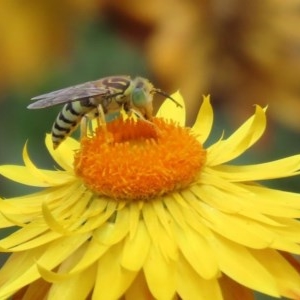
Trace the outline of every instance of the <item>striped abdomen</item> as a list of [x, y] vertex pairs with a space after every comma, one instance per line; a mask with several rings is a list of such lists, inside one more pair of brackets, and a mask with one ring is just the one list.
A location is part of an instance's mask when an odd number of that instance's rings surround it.
[[90, 103], [89, 99], [85, 99], [88, 101], [81, 100], [81, 101], [70, 102], [64, 105], [63, 109], [61, 111], [58, 115], [52, 127], [52, 140], [54, 149], [56, 149], [62, 141], [68, 137], [78, 126], [83, 116], [95, 110], [95, 114], [97, 109], [96, 106]]

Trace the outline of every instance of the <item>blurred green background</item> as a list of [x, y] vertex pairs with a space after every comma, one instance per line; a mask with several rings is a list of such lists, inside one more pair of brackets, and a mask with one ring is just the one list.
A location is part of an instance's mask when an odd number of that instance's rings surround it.
[[[300, 64], [300, 40], [297, 31], [299, 19], [299, 2], [294, 0], [295, 7], [274, 2], [262, 4], [255, 0], [248, 8], [231, 1], [196, 1], [183, 4], [175, 0], [173, 6], [167, 1], [154, 1], [142, 8], [139, 2], [131, 0], [122, 1], [48, 1], [40, 2], [32, 0], [27, 2], [11, 0], [0, 3], [0, 142], [0, 164], [22, 164], [22, 149], [27, 140], [30, 157], [38, 167], [54, 169], [54, 165], [44, 145], [44, 139], [61, 107], [33, 110], [26, 109], [31, 97], [65, 87], [111, 75], [127, 74], [144, 76], [169, 92], [181, 89], [187, 102], [189, 123], [192, 124], [203, 94], [211, 94], [216, 115], [214, 129], [210, 142], [218, 139], [224, 129], [226, 137], [254, 111], [253, 104], [269, 105], [268, 113], [270, 121], [264, 138], [235, 163], [257, 163], [295, 154], [300, 152], [299, 130], [300, 126], [300, 86], [299, 82]], [[21, 195], [34, 189], [16, 184], [0, 177], [0, 196], [6, 198]], [[300, 192], [299, 177], [265, 183], [276, 188]], [[272, 299], [258, 294], [257, 299]]]

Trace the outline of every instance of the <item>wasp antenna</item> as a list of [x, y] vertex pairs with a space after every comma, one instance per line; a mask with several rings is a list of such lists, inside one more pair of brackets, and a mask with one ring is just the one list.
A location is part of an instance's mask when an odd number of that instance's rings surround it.
[[173, 98], [168, 94], [165, 92], [159, 89], [155, 89], [154, 92], [167, 98], [171, 100], [178, 106], [182, 108], [183, 106], [179, 103]]

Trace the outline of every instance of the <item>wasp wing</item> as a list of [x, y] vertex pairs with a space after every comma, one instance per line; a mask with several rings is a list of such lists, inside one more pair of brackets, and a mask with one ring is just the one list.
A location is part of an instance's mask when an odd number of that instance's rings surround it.
[[86, 98], [96, 96], [105, 96], [109, 94], [109, 90], [105, 87], [97, 86], [95, 81], [93, 82], [88, 82], [70, 87], [58, 90], [48, 93], [31, 98], [33, 101], [37, 100], [37, 101], [27, 106], [27, 108], [32, 109], [38, 109], [52, 106], [69, 102], [75, 101]]

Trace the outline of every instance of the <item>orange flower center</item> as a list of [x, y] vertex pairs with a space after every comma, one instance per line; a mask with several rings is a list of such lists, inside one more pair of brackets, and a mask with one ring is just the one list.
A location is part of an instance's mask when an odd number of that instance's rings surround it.
[[86, 186], [97, 194], [120, 200], [147, 200], [185, 187], [191, 183], [199, 173], [206, 159], [206, 153], [202, 146], [191, 133], [190, 129], [181, 127], [171, 122], [167, 122], [162, 119], [154, 118], [151, 122], [140, 120], [125, 120], [119, 119], [107, 124], [103, 127], [98, 127], [92, 137], [82, 138], [80, 150], [76, 153], [74, 162], [76, 175], [80, 177]]

